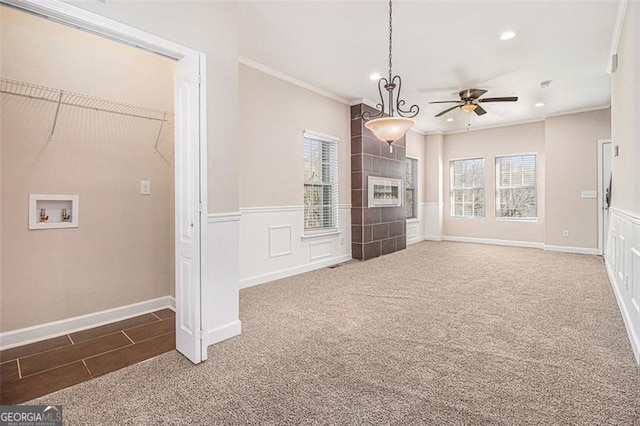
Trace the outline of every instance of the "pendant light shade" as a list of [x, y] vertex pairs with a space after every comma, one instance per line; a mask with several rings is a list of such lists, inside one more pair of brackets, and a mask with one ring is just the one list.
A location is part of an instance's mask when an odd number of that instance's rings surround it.
[[[402, 138], [406, 133], [416, 122], [412, 119], [419, 113], [419, 106], [413, 105], [408, 109], [403, 109], [405, 102], [400, 96], [402, 81], [400, 75], [393, 75], [392, 68], [392, 1], [389, 1], [389, 68], [388, 77], [383, 77], [378, 80], [378, 89], [380, 96], [380, 101], [376, 106], [377, 111], [373, 113], [366, 111], [361, 114], [361, 118], [365, 121], [365, 127], [373, 132], [378, 139], [389, 144], [390, 152], [392, 152], [392, 143], [397, 140]], [[387, 91], [388, 100], [385, 107], [385, 98], [382, 91]], [[399, 116], [394, 116], [396, 112]]]
[[410, 128], [415, 124], [415, 120], [411, 118], [397, 117], [385, 117], [381, 118], [373, 119], [365, 123], [365, 127], [373, 132], [373, 133], [377, 138], [390, 144], [403, 137]]

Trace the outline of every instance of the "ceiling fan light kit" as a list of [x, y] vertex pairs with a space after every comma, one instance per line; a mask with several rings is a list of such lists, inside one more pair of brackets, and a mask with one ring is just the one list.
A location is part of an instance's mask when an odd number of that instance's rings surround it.
[[466, 89], [459, 92], [460, 101], [433, 101], [429, 104], [450, 103], [455, 103], [456, 105], [441, 112], [435, 115], [435, 117], [439, 117], [459, 107], [463, 111], [468, 113], [475, 112], [478, 116], [486, 114], [488, 112], [478, 103], [497, 102], [515, 102], [519, 98], [514, 96], [509, 97], [479, 98], [487, 92], [487, 90], [481, 89]]
[[[373, 132], [374, 135], [380, 140], [388, 143], [390, 152], [393, 152], [393, 148], [392, 143], [403, 137], [406, 133], [416, 122], [412, 119], [419, 113], [419, 107], [414, 104], [407, 110], [403, 109], [405, 101], [400, 98], [401, 86], [402, 85], [401, 76], [392, 74], [392, 1], [389, 1], [389, 68], [388, 77], [381, 77], [378, 82], [380, 101], [376, 106], [377, 113], [372, 114], [368, 111], [362, 112], [361, 117], [365, 122], [365, 127]], [[388, 92], [388, 103], [385, 108], [385, 100], [383, 94], [383, 88]], [[394, 117], [394, 113], [398, 113], [398, 117]], [[394, 92], [397, 87], [397, 93]]]

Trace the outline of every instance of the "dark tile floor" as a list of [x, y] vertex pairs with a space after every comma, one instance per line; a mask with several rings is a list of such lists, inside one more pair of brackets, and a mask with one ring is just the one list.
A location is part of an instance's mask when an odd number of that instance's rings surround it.
[[125, 320], [23, 346], [0, 351], [0, 405], [18, 404], [91, 379], [156, 356], [175, 349], [175, 313], [169, 308]]

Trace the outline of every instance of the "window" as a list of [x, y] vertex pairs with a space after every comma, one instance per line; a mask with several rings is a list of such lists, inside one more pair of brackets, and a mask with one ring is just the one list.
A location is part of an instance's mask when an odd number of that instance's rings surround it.
[[304, 175], [304, 231], [326, 231], [337, 230], [338, 202], [337, 171], [337, 140], [330, 137], [317, 135], [309, 132], [305, 132], [303, 141]]
[[496, 218], [537, 219], [536, 154], [530, 154], [528, 155], [520, 155], [496, 157]]
[[418, 160], [413, 158], [407, 158], [406, 161], [405, 188], [405, 197], [406, 219], [413, 219], [417, 218], [418, 210], [417, 202], [418, 194], [417, 182], [418, 180]]
[[484, 204], [484, 158], [476, 158], [472, 159], [450, 160], [450, 194], [451, 216], [460, 217], [485, 217]]

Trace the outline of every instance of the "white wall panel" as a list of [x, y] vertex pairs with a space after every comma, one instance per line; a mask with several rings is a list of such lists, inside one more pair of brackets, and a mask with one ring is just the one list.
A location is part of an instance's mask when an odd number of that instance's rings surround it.
[[339, 232], [328, 235], [304, 236], [303, 213], [303, 206], [277, 206], [241, 209], [240, 232], [240, 288], [248, 287], [343, 262], [351, 259], [351, 228], [350, 205], [340, 205], [338, 214]]
[[640, 217], [618, 209], [610, 208], [610, 222], [605, 260], [608, 273], [630, 340], [636, 359], [640, 365]]

